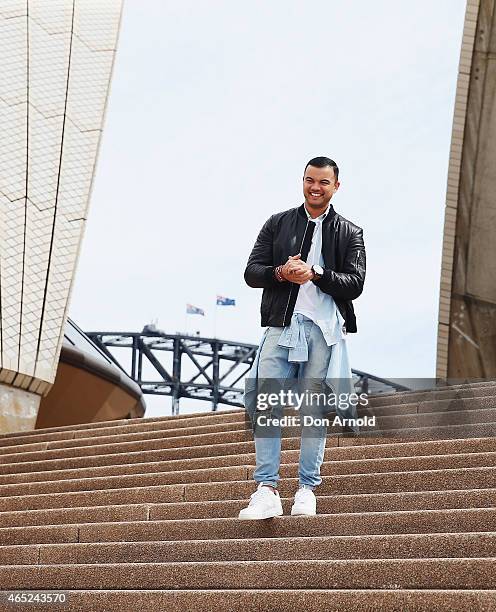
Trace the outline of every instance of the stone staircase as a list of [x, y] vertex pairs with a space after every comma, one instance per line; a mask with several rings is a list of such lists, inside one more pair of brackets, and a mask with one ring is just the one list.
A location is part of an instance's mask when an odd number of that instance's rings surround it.
[[[355, 438], [329, 433], [318, 496], [317, 517], [288, 517], [297, 482], [299, 436], [287, 429], [283, 442], [280, 491], [286, 516], [262, 521], [240, 521], [235, 517], [253, 492], [254, 444], [243, 410], [153, 419], [133, 419], [0, 435], [0, 610], [52, 610], [237, 611], [426, 610], [496, 610], [496, 381], [447, 388], [436, 392], [407, 392], [373, 398], [365, 414], [376, 414], [385, 437]], [[66, 592], [64, 603], [8, 603], [8, 591]]]

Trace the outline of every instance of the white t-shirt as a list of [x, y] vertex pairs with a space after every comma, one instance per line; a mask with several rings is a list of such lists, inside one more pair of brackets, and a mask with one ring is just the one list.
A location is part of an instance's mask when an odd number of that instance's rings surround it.
[[[310, 280], [300, 286], [297, 299], [293, 313], [300, 313], [309, 318], [321, 328], [326, 339], [335, 342], [338, 337], [346, 337], [342, 329], [344, 321], [331, 296], [322, 291]], [[329, 211], [329, 206], [322, 215], [314, 219], [310, 216], [305, 206], [305, 211], [309, 220], [314, 222], [316, 226], [314, 229], [311, 246], [308, 254], [306, 263], [311, 266], [317, 264], [324, 267], [324, 261], [322, 253], [322, 224]]]
[[[323, 292], [310, 280], [300, 286], [294, 311], [303, 314], [316, 322], [329, 316], [331, 309], [329, 302], [332, 298], [327, 294]], [[316, 218], [312, 219], [305, 206], [305, 211], [309, 220], [316, 224], [313, 235], [311, 244], [306, 263], [310, 266], [319, 264], [323, 267], [324, 263], [322, 253], [322, 223], [329, 211], [329, 206], [323, 214]]]

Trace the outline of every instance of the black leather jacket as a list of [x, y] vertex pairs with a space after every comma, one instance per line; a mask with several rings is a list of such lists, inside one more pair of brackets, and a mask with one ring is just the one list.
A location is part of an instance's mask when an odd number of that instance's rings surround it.
[[[300, 253], [302, 260], [306, 261], [310, 248], [315, 224], [308, 219], [303, 205], [272, 215], [262, 227], [248, 260], [244, 275], [246, 283], [251, 287], [264, 289], [261, 304], [261, 326], [286, 326], [290, 324], [300, 285], [294, 283], [277, 281], [274, 271], [277, 266], [286, 263], [288, 256]], [[324, 274], [321, 279], [313, 281], [319, 289], [332, 296], [345, 321], [346, 331], [352, 333], [357, 331], [356, 322], [352, 301], [362, 293], [365, 278], [366, 264], [366, 256], [362, 229], [335, 212], [331, 204], [329, 211], [322, 225], [322, 253], [324, 261]]]

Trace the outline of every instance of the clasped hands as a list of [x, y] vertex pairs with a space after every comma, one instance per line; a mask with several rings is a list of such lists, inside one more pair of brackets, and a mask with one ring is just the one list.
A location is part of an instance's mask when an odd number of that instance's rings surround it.
[[314, 277], [314, 273], [311, 267], [303, 261], [301, 259], [301, 254], [296, 254], [298, 255], [288, 257], [288, 261], [284, 264], [280, 271], [281, 275], [285, 280], [301, 285], [312, 279]]

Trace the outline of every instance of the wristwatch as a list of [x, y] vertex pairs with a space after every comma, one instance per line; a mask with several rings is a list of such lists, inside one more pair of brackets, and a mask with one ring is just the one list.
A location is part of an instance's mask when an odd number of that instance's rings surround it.
[[324, 274], [324, 272], [323, 268], [319, 265], [312, 265], [311, 269], [313, 270], [314, 276], [312, 280], [318, 280], [322, 278]]

